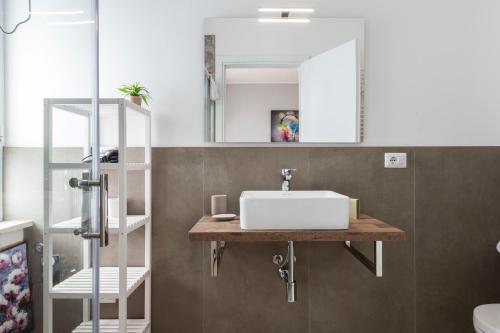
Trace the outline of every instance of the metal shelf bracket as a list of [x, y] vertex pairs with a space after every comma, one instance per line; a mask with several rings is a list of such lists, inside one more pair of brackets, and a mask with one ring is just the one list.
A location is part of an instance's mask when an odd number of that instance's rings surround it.
[[357, 259], [365, 266], [377, 277], [383, 277], [383, 271], [383, 241], [374, 241], [374, 255], [373, 260], [367, 257], [352, 245], [351, 241], [345, 241], [344, 247]]
[[211, 276], [213, 277], [217, 277], [219, 272], [222, 259], [224, 251], [226, 246], [226, 242], [224, 241], [212, 241], [210, 242], [211, 246], [211, 250], [210, 254], [211, 262]]
[[[383, 277], [383, 241], [374, 241], [374, 255], [372, 260], [366, 256], [356, 248], [354, 246], [350, 241], [345, 241], [344, 245], [347, 250], [366, 267], [377, 277]], [[210, 241], [211, 277], [217, 277], [219, 273], [223, 255], [227, 245], [225, 241]]]

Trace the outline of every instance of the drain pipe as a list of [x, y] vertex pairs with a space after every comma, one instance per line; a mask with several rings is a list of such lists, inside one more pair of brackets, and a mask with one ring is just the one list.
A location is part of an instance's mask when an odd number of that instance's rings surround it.
[[289, 303], [293, 303], [296, 302], [297, 295], [296, 294], [295, 268], [294, 242], [292, 241], [288, 241], [288, 278], [286, 283], [287, 287], [287, 299]]
[[287, 257], [285, 258], [280, 254], [273, 256], [273, 261], [278, 267], [278, 272], [280, 276], [286, 283], [287, 300], [290, 304], [296, 302], [297, 298], [297, 288], [295, 278], [295, 266], [294, 241], [288, 241], [288, 246]]

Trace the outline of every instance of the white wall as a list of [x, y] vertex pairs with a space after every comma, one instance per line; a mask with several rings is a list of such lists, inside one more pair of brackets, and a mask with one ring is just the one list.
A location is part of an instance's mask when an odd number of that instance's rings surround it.
[[[496, 0], [463, 1], [339, 0], [324, 1], [318, 0], [270, 0], [264, 3], [253, 0], [152, 0], [139, 2], [131, 0], [102, 0], [101, 68], [102, 96], [116, 96], [115, 86], [138, 79], [153, 92], [153, 144], [157, 146], [177, 145], [194, 146], [203, 145], [203, 21], [205, 17], [255, 17], [259, 6], [298, 6], [309, 5], [315, 8], [317, 17], [361, 17], [366, 19], [366, 94], [365, 145], [499, 145], [500, 101], [500, 45], [498, 41], [500, 2]], [[38, 17], [7, 43], [7, 98], [8, 102], [7, 143], [12, 146], [36, 146], [42, 143], [41, 91], [61, 96], [86, 92], [88, 76], [84, 73], [77, 74], [87, 54], [84, 48], [87, 36], [83, 28], [71, 27], [66, 35], [44, 24]], [[77, 7], [79, 1], [38, 0], [34, 3], [35, 11], [41, 8]]]
[[271, 142], [271, 110], [299, 110], [298, 84], [230, 84], [226, 86], [224, 115], [225, 131], [225, 142]]

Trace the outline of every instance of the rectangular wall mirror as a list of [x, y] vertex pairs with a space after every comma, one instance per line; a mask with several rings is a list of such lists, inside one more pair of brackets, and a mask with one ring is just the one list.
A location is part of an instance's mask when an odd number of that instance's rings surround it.
[[235, 19], [229, 18], [213, 18], [205, 20], [205, 137], [207, 142], [290, 144], [307, 143], [360, 143], [363, 136], [364, 20], [355, 18], [344, 19], [330, 18], [313, 19], [304, 23], [280, 22], [261, 22], [254, 18]]

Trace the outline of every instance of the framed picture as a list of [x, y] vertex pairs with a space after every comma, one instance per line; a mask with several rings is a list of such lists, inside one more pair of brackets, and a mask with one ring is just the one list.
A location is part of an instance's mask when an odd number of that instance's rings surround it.
[[30, 277], [28, 267], [28, 258], [27, 243], [23, 242], [2, 250], [0, 250], [0, 286], [1, 290], [0, 299], [0, 332], [14, 332], [25, 333], [30, 332], [33, 328], [33, 322], [32, 303], [30, 283]]
[[299, 110], [271, 110], [271, 142], [299, 142], [300, 137], [299, 118]]

